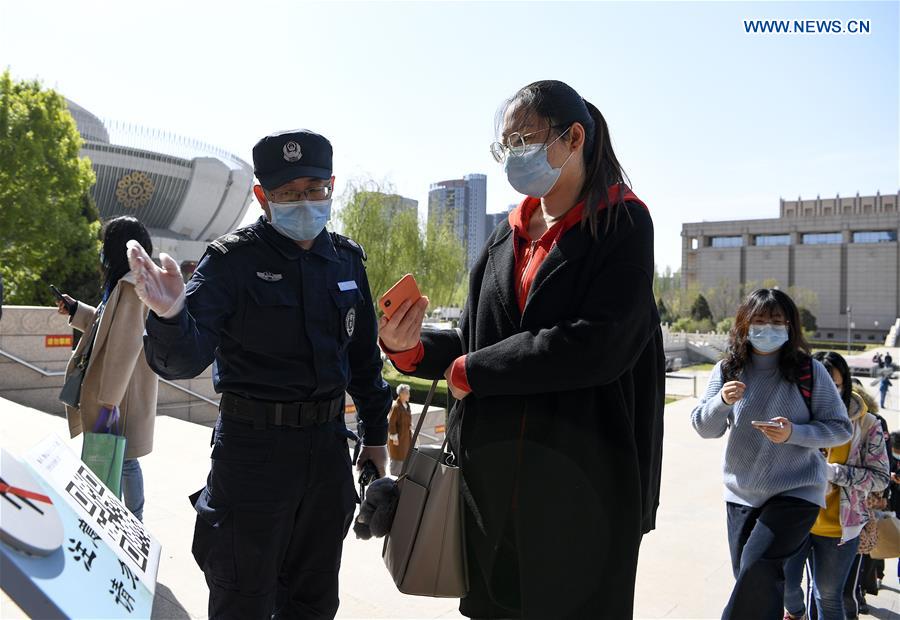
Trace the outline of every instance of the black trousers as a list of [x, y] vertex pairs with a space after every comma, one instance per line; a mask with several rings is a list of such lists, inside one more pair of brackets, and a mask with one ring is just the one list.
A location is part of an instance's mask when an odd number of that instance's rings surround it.
[[867, 554], [862, 557], [862, 562], [859, 581], [862, 591], [869, 594], [878, 595], [878, 587], [877, 580], [883, 578], [885, 564], [884, 560], [874, 560]]
[[275, 618], [333, 618], [338, 610], [338, 578], [343, 540], [349, 528], [358, 497], [353, 484], [345, 427], [339, 418], [320, 426], [300, 429], [281, 427], [255, 430], [250, 424], [220, 420], [216, 427], [211, 469], [205, 489], [192, 498], [197, 513], [192, 552], [206, 579], [210, 592], [208, 613], [211, 619], [228, 618], [247, 620]]
[[722, 620], [779, 620], [783, 619], [784, 576], [783, 565], [785, 560], [797, 552], [814, 523], [819, 512], [819, 506], [801, 499], [777, 495], [759, 508], [730, 503], [726, 503], [728, 535], [733, 571], [736, 582], [730, 598], [722, 616]]

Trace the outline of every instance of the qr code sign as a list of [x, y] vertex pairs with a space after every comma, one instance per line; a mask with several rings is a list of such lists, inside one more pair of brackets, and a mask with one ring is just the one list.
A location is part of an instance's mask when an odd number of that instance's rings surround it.
[[111, 493], [105, 485], [82, 463], [65, 486], [66, 491], [86, 514], [93, 518], [98, 528], [126, 554], [142, 572], [146, 572], [151, 551], [151, 539], [144, 529], [142, 523], [126, 510], [121, 501]]

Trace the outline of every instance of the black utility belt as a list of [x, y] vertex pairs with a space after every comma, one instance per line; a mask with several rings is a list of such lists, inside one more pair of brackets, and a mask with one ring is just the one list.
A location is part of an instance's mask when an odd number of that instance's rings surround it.
[[263, 429], [268, 426], [302, 428], [321, 425], [344, 413], [345, 401], [343, 396], [326, 401], [277, 403], [243, 398], [231, 393], [223, 393], [220, 403], [220, 412], [224, 420], [251, 423], [258, 429]]

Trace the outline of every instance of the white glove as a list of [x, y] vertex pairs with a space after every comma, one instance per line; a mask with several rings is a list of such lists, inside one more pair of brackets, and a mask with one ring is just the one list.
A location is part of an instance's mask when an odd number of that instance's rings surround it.
[[371, 460], [375, 465], [379, 473], [379, 477], [384, 477], [388, 461], [388, 455], [386, 446], [362, 446], [356, 462], [357, 470], [361, 471], [364, 464], [367, 460]]
[[165, 253], [160, 253], [160, 260], [162, 268], [156, 266], [144, 249], [136, 240], [128, 240], [127, 245], [127, 257], [131, 271], [135, 274], [136, 284], [136, 292], [143, 303], [162, 318], [172, 318], [178, 315], [184, 307], [185, 301], [185, 287], [180, 270], [177, 263], [172, 257]]
[[391, 434], [390, 433], [389, 438], [392, 444], [397, 445], [399, 445], [399, 434]]

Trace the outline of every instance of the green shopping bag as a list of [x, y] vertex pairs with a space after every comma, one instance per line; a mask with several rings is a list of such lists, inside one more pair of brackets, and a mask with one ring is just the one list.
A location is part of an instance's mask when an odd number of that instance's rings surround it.
[[119, 410], [117, 406], [110, 409], [103, 407], [93, 431], [84, 433], [84, 438], [81, 459], [91, 470], [117, 497], [121, 498], [121, 486], [126, 444], [126, 439], [123, 435], [119, 435]]

